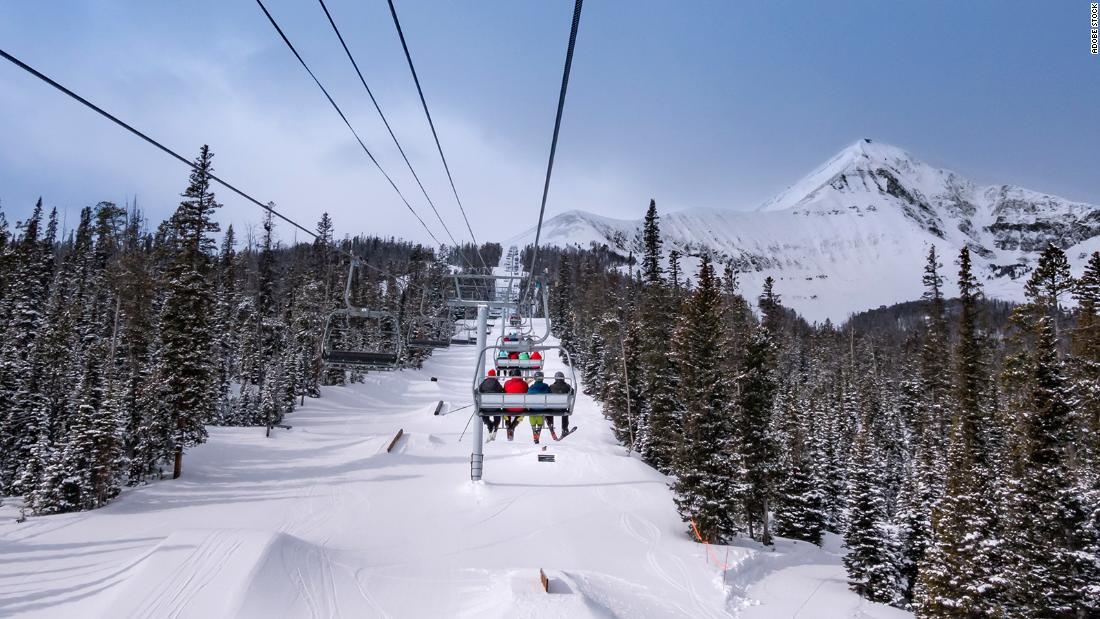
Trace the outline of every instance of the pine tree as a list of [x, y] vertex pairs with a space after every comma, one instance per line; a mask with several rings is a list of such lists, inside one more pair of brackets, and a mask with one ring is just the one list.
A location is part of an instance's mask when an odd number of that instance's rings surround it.
[[942, 459], [946, 452], [946, 439], [952, 416], [951, 397], [951, 374], [946, 360], [950, 357], [944, 296], [942, 290], [943, 280], [939, 273], [940, 264], [935, 248], [932, 244], [929, 251], [922, 281], [925, 288], [923, 299], [927, 307], [928, 317], [924, 331], [924, 340], [920, 349], [919, 390], [922, 396], [918, 401], [914, 430], [916, 434], [924, 443], [923, 447], [928, 451], [927, 458]]
[[759, 300], [759, 306], [763, 315], [763, 326], [774, 334], [778, 334], [780, 330], [782, 318], [781, 297], [774, 291], [774, 280], [771, 276], [767, 276], [764, 281], [762, 291]]
[[224, 424], [229, 422], [232, 416], [231, 409], [231, 385], [237, 375], [236, 356], [238, 330], [236, 321], [239, 299], [237, 269], [236, 238], [232, 224], [227, 229], [223, 240], [216, 265], [215, 308], [213, 327], [219, 335], [214, 341], [214, 356], [217, 366], [215, 422]]
[[788, 447], [784, 449], [781, 465], [783, 476], [778, 489], [775, 510], [775, 529], [777, 534], [784, 537], [803, 540], [820, 545], [826, 524], [826, 514], [824, 508], [824, 491], [820, 471], [823, 455], [820, 443], [820, 435], [816, 430], [817, 421], [809, 403], [793, 394], [789, 394], [783, 407], [777, 406], [777, 415], [782, 415], [791, 427], [785, 437]]
[[887, 527], [885, 501], [881, 493], [882, 480], [872, 433], [866, 424], [857, 434], [855, 439], [849, 485], [850, 509], [848, 528], [844, 539], [848, 551], [843, 560], [848, 576], [849, 587], [858, 594], [872, 601], [890, 604], [898, 602], [900, 598], [900, 575], [897, 568], [898, 562], [894, 541]]
[[173, 477], [178, 478], [182, 472], [183, 453], [188, 447], [204, 442], [206, 438], [205, 421], [214, 418], [214, 404], [210, 395], [217, 393], [217, 373], [212, 357], [214, 335], [210, 320], [214, 307], [211, 283], [208, 279], [210, 257], [214, 244], [207, 234], [219, 231], [212, 212], [219, 207], [211, 188], [212, 154], [205, 144], [195, 162], [189, 185], [179, 206], [172, 218], [172, 230], [176, 237], [175, 254], [166, 274], [166, 294], [160, 319], [161, 357], [163, 365], [162, 389], [165, 411], [171, 432], [171, 449], [174, 459]]
[[681, 278], [681, 274], [680, 259], [682, 255], [680, 251], [673, 249], [669, 252], [668, 262], [669, 266], [669, 275], [668, 280], [672, 295], [673, 308], [678, 308], [683, 298], [683, 293], [685, 285]]
[[721, 328], [723, 318], [721, 297], [709, 258], [705, 256], [701, 260], [697, 287], [685, 304], [680, 324], [674, 335], [673, 354], [681, 373], [682, 399], [685, 410], [683, 438], [674, 469], [672, 488], [676, 504], [683, 519], [693, 524], [706, 541], [722, 541], [736, 532], [737, 497], [744, 491], [740, 484], [741, 467], [734, 433], [732, 409], [733, 395], [730, 380], [714, 361], [715, 351], [719, 349]]
[[114, 409], [104, 394], [103, 362], [107, 348], [99, 341], [85, 357], [85, 366], [79, 390], [80, 394], [72, 422], [62, 446], [56, 451], [44, 475], [43, 486], [36, 494], [36, 509], [43, 513], [52, 513], [93, 509], [103, 505], [120, 492], [119, 477], [123, 443]]
[[740, 434], [738, 442], [741, 460], [747, 470], [745, 495], [743, 499], [750, 535], [756, 536], [756, 524], [760, 523], [759, 538], [765, 544], [771, 544], [769, 517], [778, 469], [779, 447], [776, 442], [773, 429], [770, 425], [777, 388], [775, 374], [777, 367], [777, 352], [773, 332], [769, 327], [778, 328], [779, 299], [772, 289], [769, 278], [765, 283], [765, 290], [760, 300], [760, 306], [765, 315], [764, 326], [752, 330], [743, 347], [736, 399]]
[[38, 440], [37, 432], [26, 432], [24, 428], [39, 428], [44, 403], [38, 387], [43, 364], [37, 353], [44, 304], [53, 274], [53, 248], [56, 237], [57, 223], [56, 208], [51, 213], [45, 234], [40, 234], [43, 207], [40, 199], [25, 225], [22, 236], [13, 249], [13, 274], [8, 309], [9, 317], [5, 339], [0, 346], [0, 424], [0, 437], [5, 441], [0, 447], [0, 493], [26, 492], [14, 485], [22, 476], [23, 468]]
[[1038, 319], [1035, 347], [1031, 364], [1029, 407], [1022, 412], [1019, 424], [1021, 450], [1016, 459], [1006, 538], [1009, 550], [1008, 607], [1010, 616], [1082, 617], [1098, 609], [1097, 601], [1087, 596], [1088, 587], [1100, 577], [1095, 558], [1086, 556], [1085, 551], [1093, 542], [1087, 513], [1082, 503], [1071, 462], [1072, 456], [1074, 401], [1071, 385], [1065, 374], [1065, 363], [1059, 359], [1057, 341], [1051, 318], [1044, 316]]
[[744, 504], [746, 511], [746, 520], [753, 536], [757, 533], [756, 524], [760, 523], [759, 538], [765, 544], [772, 543], [768, 518], [770, 511], [778, 465], [776, 458], [778, 451], [769, 423], [776, 392], [775, 369], [775, 347], [770, 333], [766, 327], [754, 331], [745, 346], [743, 363], [738, 381], [737, 407], [740, 432], [739, 443], [741, 459], [747, 470]]
[[982, 289], [972, 274], [969, 250], [964, 247], [960, 253], [958, 286], [960, 293], [959, 340], [956, 350], [956, 414], [947, 455], [947, 475], [943, 497], [932, 512], [933, 542], [919, 568], [916, 596], [920, 616], [995, 616], [1001, 611], [996, 592], [998, 570], [997, 503], [992, 490], [992, 473], [987, 445], [989, 419], [984, 399], [987, 393], [987, 372], [979, 327], [978, 304]]
[[635, 327], [639, 334], [639, 354], [637, 359], [640, 370], [641, 398], [639, 403], [643, 439], [639, 445], [643, 459], [662, 472], [670, 471], [675, 459], [675, 453], [681, 433], [683, 412], [679, 399], [679, 375], [669, 358], [669, 340], [675, 324], [669, 289], [665, 281], [661, 264], [661, 238], [655, 202], [651, 200], [643, 225], [644, 252], [643, 256], [640, 306]]
[[1037, 267], [1025, 285], [1025, 293], [1031, 298], [1039, 300], [1037, 305], [1046, 308], [1047, 315], [1051, 317], [1056, 339], [1060, 337], [1060, 317], [1061, 309], [1060, 298], [1074, 289], [1075, 283], [1070, 273], [1069, 264], [1064, 252], [1053, 244], [1048, 244], [1040, 256]]
[[1071, 368], [1079, 403], [1078, 410], [1079, 420], [1078, 424], [1080, 452], [1080, 475], [1083, 486], [1094, 489], [1100, 499], [1100, 252], [1094, 252], [1090, 257], [1074, 292], [1078, 304], [1077, 325], [1073, 332]]

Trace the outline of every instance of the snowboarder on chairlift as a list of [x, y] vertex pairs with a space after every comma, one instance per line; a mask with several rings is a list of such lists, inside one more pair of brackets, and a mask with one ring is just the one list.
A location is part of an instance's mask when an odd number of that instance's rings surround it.
[[[478, 388], [480, 393], [503, 393], [504, 389], [496, 377], [496, 371], [493, 369], [489, 369], [485, 378]], [[501, 416], [484, 417], [484, 422], [489, 432], [489, 441], [495, 440], [497, 431], [501, 421]]]
[[[572, 393], [572, 388], [565, 380], [564, 372], [559, 371], [554, 374], [555, 381], [549, 387], [549, 392], [556, 394], [567, 394]], [[563, 438], [570, 433], [569, 419], [569, 415], [562, 415]], [[551, 433], [554, 433], [552, 420], [550, 424]]]
[[[540, 436], [544, 421], [548, 423], [552, 436], [556, 436], [553, 425], [553, 416], [545, 417], [542, 415], [530, 415], [529, 419], [532, 429], [533, 436], [535, 444], [539, 444]], [[533, 394], [545, 394], [550, 393], [550, 388], [543, 380], [543, 373], [537, 370], [534, 374], [534, 380], [528, 389], [528, 393]]]
[[[521, 376], [521, 372], [517, 369], [511, 371], [509, 380], [504, 383], [504, 392], [511, 394], [526, 394], [528, 391], [528, 384]], [[514, 415], [512, 416], [505, 416], [504, 421], [507, 433], [507, 437], [509, 441], [514, 440], [514, 431], [516, 427], [522, 419], [522, 415]], [[525, 409], [521, 408], [508, 408], [506, 412], [521, 412]]]

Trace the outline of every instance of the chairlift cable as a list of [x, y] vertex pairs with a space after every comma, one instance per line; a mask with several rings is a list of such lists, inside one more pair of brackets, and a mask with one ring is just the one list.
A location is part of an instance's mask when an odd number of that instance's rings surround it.
[[535, 273], [535, 269], [539, 251], [539, 243], [555, 156], [573, 57], [581, 13], [583, 0], [576, 0], [574, 10], [559, 96], [547, 168], [545, 178], [532, 257], [529, 269], [529, 276], [528, 283], [522, 298], [526, 299], [530, 292]]
[[[439, 222], [457, 250], [459, 244], [444, 221], [397, 138], [373, 93], [369, 87], [355, 59], [347, 45], [334, 19], [323, 0], [319, 0], [320, 5], [324, 12], [333, 30], [357, 74], [373, 105], [414, 179]], [[462, 257], [470, 267], [474, 266], [462, 253]]]
[[421, 85], [397, 14], [393, 0], [388, 0], [389, 9], [395, 26], [424, 111], [456, 201], [475, 247], [475, 251], [484, 268], [488, 271], [489, 268], [480, 251], [480, 247], [458, 194], [449, 166], [441, 146], [435, 126], [429, 111]]
[[439, 246], [443, 245], [431, 231], [423, 220], [408, 201], [389, 175], [382, 167], [364, 143], [344, 113], [296, 49], [272, 15], [261, 0], [255, 0], [281, 38], [302, 66], [307, 72], [346, 125], [370, 160], [382, 174], [401, 200], [433, 240]]

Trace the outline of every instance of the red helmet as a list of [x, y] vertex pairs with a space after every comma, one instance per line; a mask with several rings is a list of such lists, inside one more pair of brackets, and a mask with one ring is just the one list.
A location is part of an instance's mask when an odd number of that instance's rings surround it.
[[495, 369], [489, 369], [487, 373], [487, 376], [490, 377], [494, 377], [496, 376], [496, 372]]

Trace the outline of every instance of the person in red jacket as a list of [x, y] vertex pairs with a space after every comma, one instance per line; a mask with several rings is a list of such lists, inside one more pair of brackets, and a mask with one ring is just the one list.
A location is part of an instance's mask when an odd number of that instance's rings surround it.
[[[504, 384], [504, 392], [507, 394], [526, 394], [528, 391], [528, 384], [521, 376], [521, 372], [517, 369], [511, 371], [510, 377]], [[507, 433], [507, 437], [509, 441], [514, 440], [514, 429], [522, 419], [522, 416], [505, 416], [504, 421]], [[524, 408], [508, 408], [507, 412], [522, 412]]]

